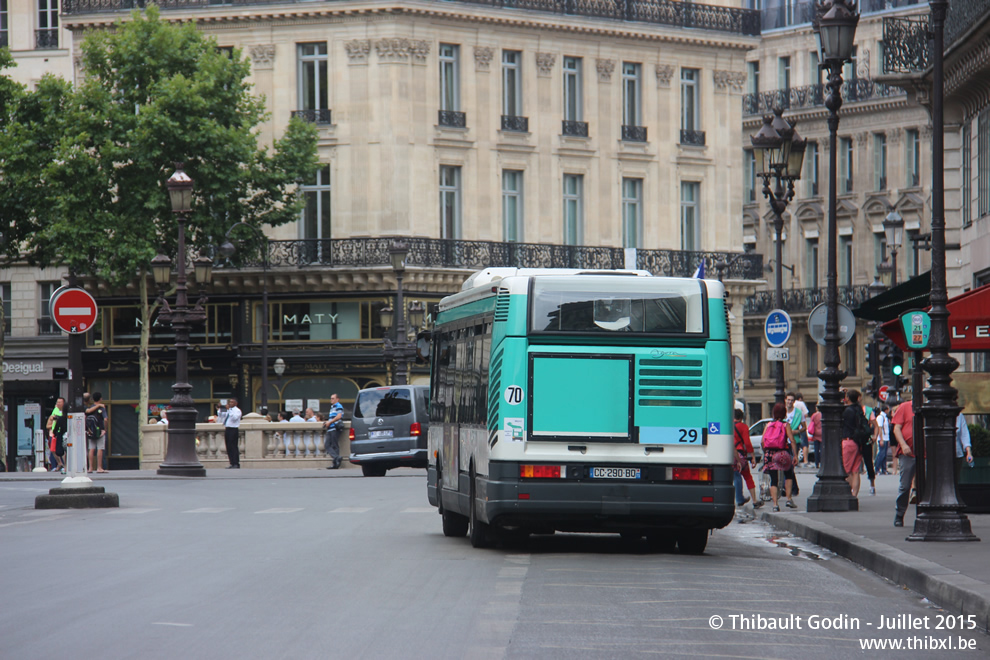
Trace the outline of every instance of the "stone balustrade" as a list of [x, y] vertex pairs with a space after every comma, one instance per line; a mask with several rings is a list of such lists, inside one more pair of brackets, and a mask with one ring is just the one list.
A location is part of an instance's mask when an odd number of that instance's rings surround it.
[[[330, 466], [330, 460], [323, 451], [324, 439], [322, 423], [306, 422], [269, 422], [256, 413], [249, 413], [243, 417], [239, 430], [240, 463], [242, 468], [318, 468]], [[219, 469], [229, 465], [224, 438], [224, 429], [221, 423], [197, 423], [196, 430], [198, 459], [208, 469]], [[166, 425], [158, 424], [143, 425], [143, 443], [139, 469], [156, 469], [164, 460], [167, 443]], [[349, 454], [349, 442], [348, 437], [349, 423], [345, 422], [340, 438], [340, 454], [346, 465]]]

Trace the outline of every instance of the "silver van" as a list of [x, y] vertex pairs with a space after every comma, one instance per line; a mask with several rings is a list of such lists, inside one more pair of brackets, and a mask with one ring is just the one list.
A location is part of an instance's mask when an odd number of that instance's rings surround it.
[[359, 392], [355, 401], [349, 437], [351, 451], [349, 459], [352, 464], [361, 465], [364, 476], [384, 476], [387, 470], [396, 467], [427, 467], [427, 441], [429, 425], [429, 387], [418, 385], [398, 385], [366, 389]]

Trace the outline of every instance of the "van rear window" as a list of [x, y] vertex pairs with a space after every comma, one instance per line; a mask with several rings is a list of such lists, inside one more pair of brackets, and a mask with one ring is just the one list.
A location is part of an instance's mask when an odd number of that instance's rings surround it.
[[362, 418], [385, 417], [404, 415], [412, 412], [412, 406], [411, 391], [407, 389], [391, 389], [387, 390], [371, 390], [361, 392], [355, 404], [354, 417]]

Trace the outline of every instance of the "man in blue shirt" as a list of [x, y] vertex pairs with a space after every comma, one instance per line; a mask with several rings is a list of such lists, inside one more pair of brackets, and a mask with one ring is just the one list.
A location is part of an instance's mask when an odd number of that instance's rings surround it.
[[339, 401], [338, 395], [334, 393], [330, 398], [330, 409], [328, 413], [328, 420], [324, 423], [325, 435], [325, 452], [332, 458], [332, 464], [326, 469], [338, 469], [341, 464], [341, 460], [339, 452], [339, 435], [342, 428], [343, 414], [344, 410], [342, 405]]
[[230, 464], [227, 469], [239, 469], [239, 428], [242, 417], [242, 412], [237, 406], [237, 399], [232, 397], [228, 400], [228, 404], [225, 408], [222, 404], [218, 411], [218, 419], [224, 426], [225, 444]]

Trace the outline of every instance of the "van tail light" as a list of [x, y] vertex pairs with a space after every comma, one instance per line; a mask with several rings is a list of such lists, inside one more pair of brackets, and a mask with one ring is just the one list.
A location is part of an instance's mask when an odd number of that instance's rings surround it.
[[560, 465], [519, 465], [519, 474], [520, 478], [561, 478], [563, 472]]
[[712, 470], [708, 468], [673, 468], [669, 467], [667, 470], [667, 481], [693, 481], [708, 482], [712, 481]]
[[410, 436], [421, 436], [421, 426], [419, 422], [415, 422], [410, 424]]
[[349, 431], [349, 435], [348, 437], [349, 441], [354, 441], [355, 437], [355, 433], [353, 428], [352, 427]]

